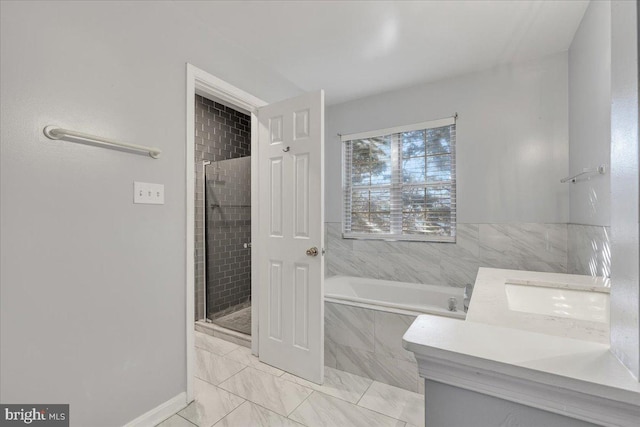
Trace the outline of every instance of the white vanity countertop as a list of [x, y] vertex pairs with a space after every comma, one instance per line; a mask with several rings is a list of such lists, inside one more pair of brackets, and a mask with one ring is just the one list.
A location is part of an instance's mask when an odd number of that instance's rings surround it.
[[595, 278], [588, 276], [486, 268], [480, 268], [476, 280], [466, 320], [470, 322], [475, 322], [498, 326], [505, 326], [521, 330], [605, 344], [609, 345], [609, 322], [599, 322], [565, 318], [510, 310], [508, 304], [505, 288], [505, 283], [524, 284], [531, 286], [541, 286], [556, 287], [560, 289], [593, 291], [599, 294], [608, 293], [609, 287], [609, 279]]
[[581, 340], [570, 339], [516, 329], [429, 315], [420, 315], [403, 336], [404, 348], [415, 353], [419, 363], [421, 359], [437, 359], [478, 368], [484, 368], [496, 373], [603, 397], [640, 406], [640, 384], [609, 350], [609, 345]]
[[443, 317], [427, 315], [419, 316], [403, 336], [403, 348], [415, 353], [421, 373], [425, 377], [443, 375], [443, 382], [470, 384], [485, 375], [496, 375], [500, 378], [513, 378], [531, 384], [539, 384], [549, 388], [541, 390], [566, 390], [598, 400], [603, 398], [632, 405], [634, 412], [640, 410], [640, 384], [609, 350], [609, 323], [582, 320], [510, 310], [505, 283], [512, 283], [516, 286], [529, 286], [593, 292], [599, 298], [608, 293], [609, 280], [575, 275], [481, 268], [477, 277], [469, 309], [465, 321]]

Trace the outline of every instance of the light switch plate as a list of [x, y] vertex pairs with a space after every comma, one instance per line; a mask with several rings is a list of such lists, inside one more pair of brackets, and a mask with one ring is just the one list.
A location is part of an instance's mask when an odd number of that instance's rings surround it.
[[139, 182], [134, 182], [134, 204], [164, 204], [164, 185], [162, 184], [149, 183]]

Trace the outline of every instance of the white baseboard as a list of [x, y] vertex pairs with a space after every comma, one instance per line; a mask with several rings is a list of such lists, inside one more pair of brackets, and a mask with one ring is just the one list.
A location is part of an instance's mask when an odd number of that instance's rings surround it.
[[165, 402], [126, 424], [124, 427], [150, 427], [155, 426], [175, 413], [184, 408], [187, 404], [186, 392], [183, 392], [178, 395]]

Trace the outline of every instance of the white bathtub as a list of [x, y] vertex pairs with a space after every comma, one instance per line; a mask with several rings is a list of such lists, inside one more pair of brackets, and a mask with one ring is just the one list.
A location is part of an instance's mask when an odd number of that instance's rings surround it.
[[[345, 276], [333, 276], [325, 280], [325, 301], [330, 302], [357, 306], [372, 309], [412, 315], [431, 314], [464, 319], [466, 315], [463, 309], [464, 289], [442, 286], [428, 285]], [[457, 301], [457, 311], [448, 310], [449, 300], [453, 296]]]

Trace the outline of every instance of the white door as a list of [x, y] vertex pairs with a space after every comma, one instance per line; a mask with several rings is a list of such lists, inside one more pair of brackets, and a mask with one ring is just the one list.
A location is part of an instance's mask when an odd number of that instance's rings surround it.
[[258, 112], [259, 127], [258, 146], [260, 215], [258, 240], [259, 250], [259, 360], [305, 379], [322, 384], [324, 374], [324, 274], [322, 249], [324, 245], [324, 91], [317, 91], [260, 108]]

